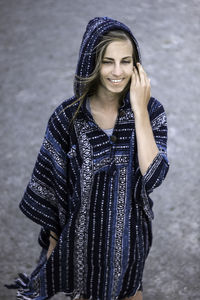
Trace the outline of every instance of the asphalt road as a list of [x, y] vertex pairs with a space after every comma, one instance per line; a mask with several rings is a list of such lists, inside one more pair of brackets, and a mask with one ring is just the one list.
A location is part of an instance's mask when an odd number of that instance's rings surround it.
[[[80, 43], [87, 21], [96, 16], [108, 16], [121, 20], [131, 28], [139, 42], [142, 51], [143, 65], [152, 80], [152, 95], [162, 102], [167, 112], [169, 131], [168, 154], [171, 166], [166, 181], [153, 193], [155, 219], [153, 224], [154, 242], [146, 265], [144, 277], [144, 300], [200, 300], [200, 207], [199, 203], [200, 169], [199, 157], [200, 133], [199, 119], [200, 113], [199, 87], [200, 73], [200, 23], [200, 0], [194, 0], [146, 0], [102, 1], [60, 0], [0, 0], [0, 63], [1, 67], [0, 78], [0, 177], [0, 246], [0, 300], [15, 300], [14, 292], [4, 288], [3, 283], [12, 281], [18, 272], [30, 273], [38, 257], [39, 249], [37, 242], [39, 228], [19, 212], [18, 206], [31, 173], [41, 144], [48, 119], [54, 108], [73, 93], [73, 75], [75, 71]], [[67, 299], [60, 294], [52, 299]]]

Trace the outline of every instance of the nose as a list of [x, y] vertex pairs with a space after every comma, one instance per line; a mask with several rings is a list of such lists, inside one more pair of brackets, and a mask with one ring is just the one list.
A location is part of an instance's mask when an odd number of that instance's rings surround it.
[[113, 65], [112, 74], [113, 75], [117, 77], [119, 77], [122, 73], [122, 67], [120, 66], [121, 65], [116, 63]]

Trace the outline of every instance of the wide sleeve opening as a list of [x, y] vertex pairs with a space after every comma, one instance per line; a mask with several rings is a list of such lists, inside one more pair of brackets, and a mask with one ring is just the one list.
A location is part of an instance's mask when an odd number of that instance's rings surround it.
[[47, 230], [50, 230], [54, 232], [58, 235], [60, 234], [59, 210], [58, 208], [60, 203], [66, 202], [66, 164], [67, 142], [67, 131], [63, 121], [59, 114], [54, 113], [50, 119], [46, 130], [44, 139], [35, 164], [32, 175], [19, 206], [22, 212], [29, 218]]

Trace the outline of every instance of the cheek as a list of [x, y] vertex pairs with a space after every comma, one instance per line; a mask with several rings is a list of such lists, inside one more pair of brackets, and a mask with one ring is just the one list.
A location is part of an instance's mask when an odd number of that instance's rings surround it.
[[100, 71], [99, 75], [100, 73], [100, 77], [104, 77], [107, 76], [108, 72], [109, 74], [109, 68], [105, 66], [101, 67]]
[[107, 79], [109, 76], [109, 72], [107, 68], [103, 68], [105, 69], [102, 69], [100, 73], [100, 77], [98, 78], [100, 78], [100, 82], [103, 84], [105, 84], [106, 81], [107, 83]]
[[130, 66], [128, 70], [127, 69], [127, 74], [130, 78], [132, 76], [133, 72], [133, 66]]

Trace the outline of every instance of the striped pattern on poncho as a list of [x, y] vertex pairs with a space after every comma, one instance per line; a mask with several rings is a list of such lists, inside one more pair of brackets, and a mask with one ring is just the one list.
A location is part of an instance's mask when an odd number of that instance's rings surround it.
[[108, 300], [121, 299], [135, 294], [141, 285], [144, 264], [150, 248], [152, 239], [151, 222], [153, 218], [152, 201], [149, 196], [153, 189], [160, 185], [166, 175], [169, 166], [166, 154], [167, 134], [167, 128], [166, 115], [162, 105], [154, 98], [150, 99], [148, 109], [155, 139], [160, 151], [143, 177], [140, 171], [137, 156], [137, 149], [134, 124], [134, 115], [130, 106], [129, 94], [127, 96], [119, 112], [112, 136], [108, 137], [105, 132], [98, 127], [84, 104], [74, 123], [70, 125], [70, 121], [77, 107], [77, 103], [68, 107], [75, 99], [73, 98], [63, 103], [55, 111], [49, 121], [44, 139], [32, 176], [20, 205], [21, 210], [31, 219], [43, 227], [40, 241], [44, 248], [48, 246], [45, 241], [48, 237], [49, 230], [56, 232], [59, 237], [57, 245], [50, 258], [46, 261], [45, 252], [32, 275], [27, 287], [19, 291], [19, 299], [31, 299], [33, 293], [37, 294], [36, 300], [48, 299], [58, 292], [64, 292], [72, 298], [79, 297], [95, 300]]

